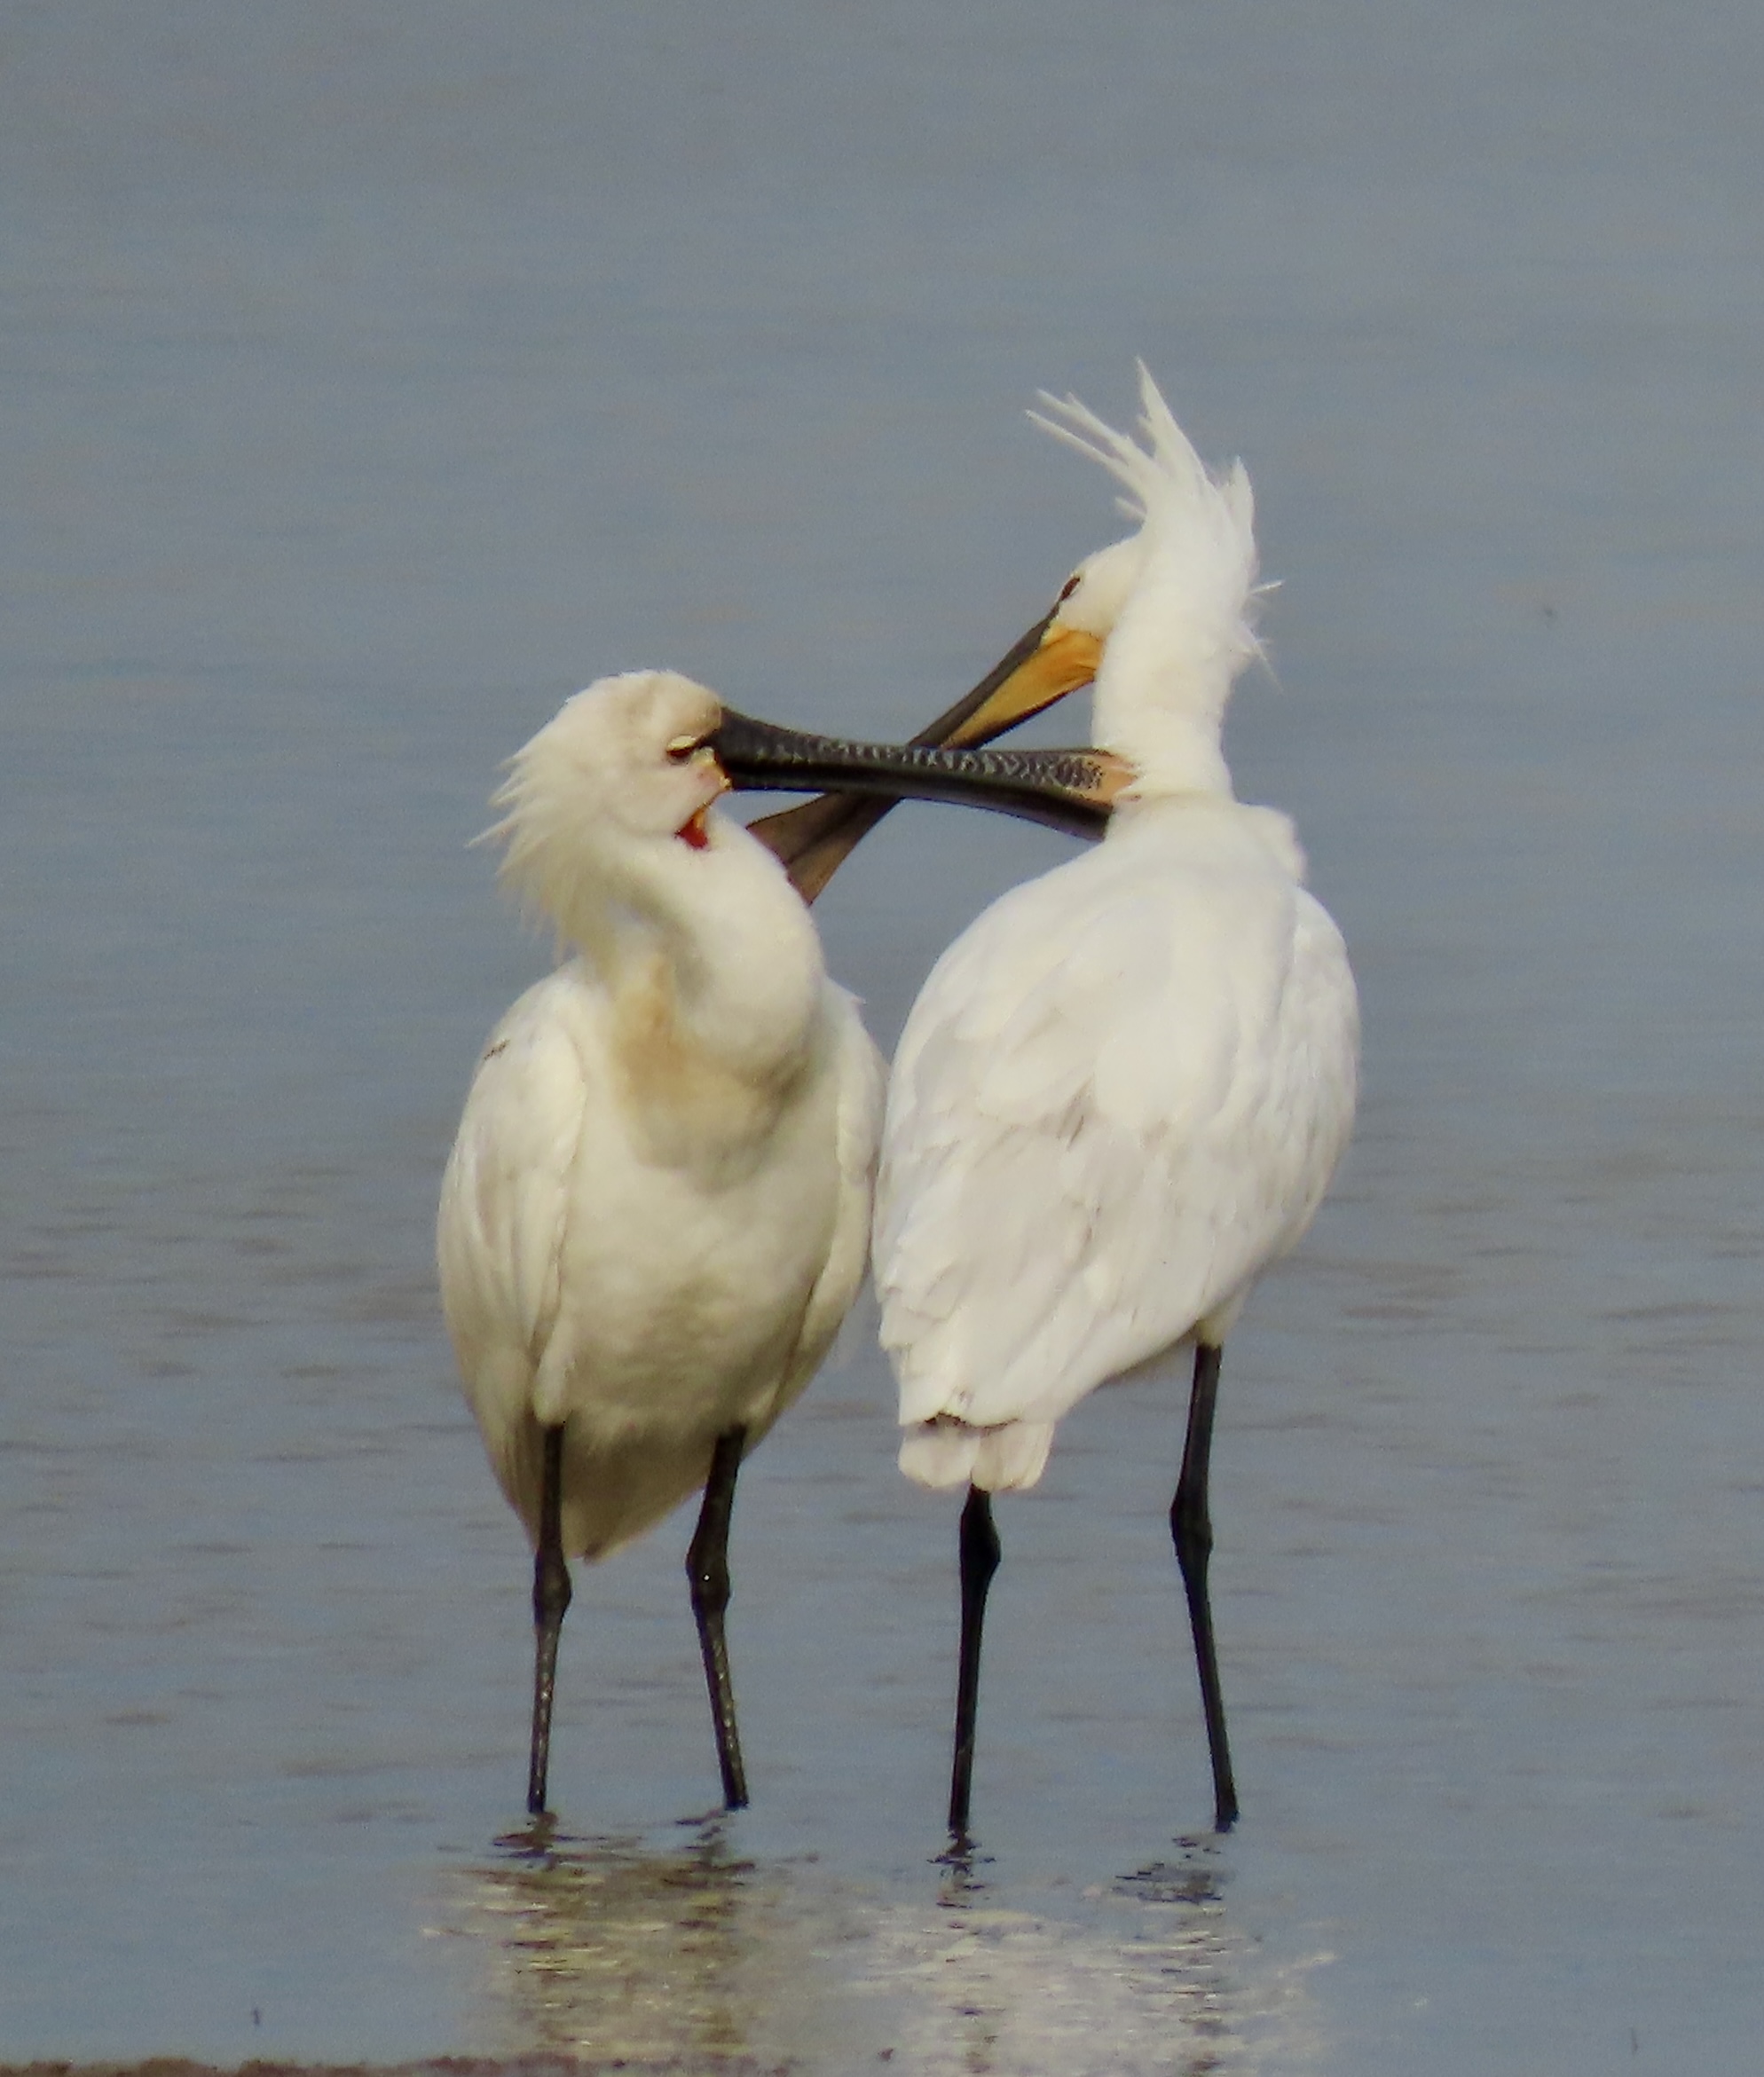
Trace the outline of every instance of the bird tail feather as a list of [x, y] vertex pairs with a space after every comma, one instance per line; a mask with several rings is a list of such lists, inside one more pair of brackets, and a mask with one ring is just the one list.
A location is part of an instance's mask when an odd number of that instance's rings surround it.
[[1050, 1454], [1055, 1423], [1015, 1421], [983, 1428], [945, 1417], [910, 1428], [903, 1437], [898, 1459], [902, 1472], [919, 1484], [937, 1490], [971, 1484], [990, 1491], [1028, 1489], [1039, 1482]]

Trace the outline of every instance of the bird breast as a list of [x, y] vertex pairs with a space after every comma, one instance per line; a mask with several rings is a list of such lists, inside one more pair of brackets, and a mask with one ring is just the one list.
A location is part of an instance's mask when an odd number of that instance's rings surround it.
[[658, 954], [627, 972], [609, 1000], [606, 1029], [610, 1068], [634, 1144], [642, 1155], [661, 1166], [729, 1178], [762, 1160], [786, 1110], [801, 1100], [815, 1069], [817, 1031], [813, 1021], [793, 1044], [756, 1059], [732, 1060], [682, 1018], [674, 968]]
[[837, 1079], [820, 1020], [792, 1074], [760, 1088], [697, 1046], [652, 1003], [618, 1003], [596, 1034], [604, 1049], [599, 1063], [585, 1062], [583, 1118], [559, 1253], [559, 1313], [539, 1365], [533, 1406], [541, 1420], [569, 1415], [584, 1428], [613, 1439], [672, 1426], [685, 1433], [765, 1417], [795, 1349], [810, 1294], [828, 1255], [838, 1204]]

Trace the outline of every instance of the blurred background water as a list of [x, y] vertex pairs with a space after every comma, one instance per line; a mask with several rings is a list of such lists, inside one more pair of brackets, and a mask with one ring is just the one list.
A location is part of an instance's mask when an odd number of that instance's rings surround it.
[[[1269, 0], [1264, 4], [748, 5], [18, 0], [0, 11], [1, 917], [0, 1702], [0, 2056], [403, 2057], [539, 2049], [684, 2069], [1351, 2073], [1753, 2070], [1764, 2029], [1764, 1405], [1760, 1403], [1760, 867], [1764, 16], [1727, 0], [1666, 12], [1634, 0]], [[1364, 1122], [1332, 1204], [1232, 1340], [1216, 1462], [1216, 1600], [1246, 1821], [1220, 1842], [1163, 1518], [1180, 1445], [1181, 1384], [1155, 1380], [1093, 1401], [1065, 1428], [1043, 1490], [1003, 1508], [970, 1870], [936, 1866], [954, 1652], [953, 1510], [894, 1471], [890, 1381], [866, 1334], [768, 1444], [743, 1483], [732, 1636], [756, 1806], [706, 1821], [716, 1779], [681, 1575], [685, 1520], [585, 1579], [564, 1639], [550, 1842], [521, 1837], [529, 1568], [453, 1387], [429, 1261], [437, 1172], [483, 1034], [548, 956], [498, 901], [476, 833], [497, 765], [573, 688], [606, 670], [665, 662], [775, 717], [903, 734], [971, 681], [1116, 523], [1100, 479], [1023, 426], [1043, 384], [1127, 414], [1139, 353], [1209, 455], [1243, 454], [1257, 483], [1274, 676], [1243, 687], [1229, 734], [1240, 792], [1290, 808], [1357, 958], [1367, 1025]], [[884, 827], [821, 905], [831, 958], [889, 1043], [936, 951], [993, 893], [1062, 854], [1045, 833], [915, 808]]]

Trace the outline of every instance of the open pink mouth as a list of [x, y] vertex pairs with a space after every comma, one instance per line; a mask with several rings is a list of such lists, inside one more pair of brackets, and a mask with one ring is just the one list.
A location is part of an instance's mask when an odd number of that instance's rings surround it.
[[694, 813], [676, 833], [679, 838], [694, 849], [704, 850], [709, 847], [710, 839], [706, 823], [708, 806]]

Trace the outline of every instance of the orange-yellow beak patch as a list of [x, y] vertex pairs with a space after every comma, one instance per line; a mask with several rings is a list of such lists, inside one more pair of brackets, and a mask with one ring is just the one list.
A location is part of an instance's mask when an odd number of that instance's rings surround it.
[[1103, 648], [1099, 639], [1085, 631], [1052, 626], [1033, 653], [948, 740], [951, 748], [985, 742], [1040, 712], [1061, 697], [1094, 680]]

